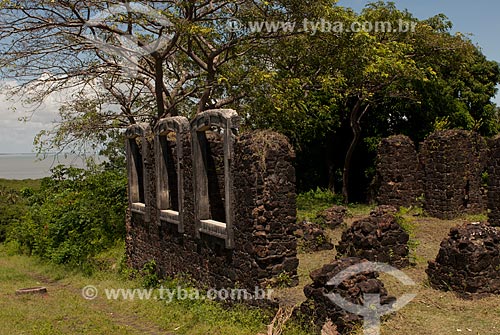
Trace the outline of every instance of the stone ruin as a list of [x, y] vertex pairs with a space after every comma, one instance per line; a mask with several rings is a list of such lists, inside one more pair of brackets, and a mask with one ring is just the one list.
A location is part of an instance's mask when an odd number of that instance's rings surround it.
[[257, 286], [273, 285], [281, 274], [286, 274], [292, 285], [297, 283], [297, 242], [293, 232], [296, 219], [294, 153], [287, 139], [282, 135], [268, 131], [257, 131], [238, 135], [239, 117], [234, 110], [212, 110], [198, 114], [190, 123], [185, 117], [170, 117], [159, 121], [154, 129], [144, 124], [134, 124], [126, 130], [129, 202], [127, 221], [126, 251], [131, 267], [140, 268], [150, 260], [154, 260], [158, 271], [162, 276], [188, 275], [201, 285], [218, 288], [236, 287], [253, 289]]
[[354, 222], [351, 227], [344, 231], [340, 242], [336, 247], [338, 258], [343, 257], [359, 257], [370, 261], [377, 262], [387, 263], [398, 268], [402, 268], [409, 265], [409, 250], [408, 246], [409, 234], [401, 227], [395, 214], [397, 210], [393, 207], [389, 206], [380, 206], [370, 213], [369, 217]]
[[482, 188], [482, 177], [486, 164], [487, 144], [479, 134], [460, 130], [450, 130], [448, 131], [439, 131], [432, 134], [425, 140], [420, 151], [420, 162], [423, 168], [424, 198], [425, 196], [424, 208], [427, 213], [432, 216], [445, 219], [451, 219], [463, 213], [479, 213], [485, 210], [486, 206], [484, 192]]
[[427, 272], [430, 283], [433, 288], [445, 291], [453, 291], [466, 298], [480, 297], [491, 294], [500, 294], [500, 231], [486, 224], [476, 223], [478, 224], [466, 224], [460, 227], [452, 228], [448, 237], [442, 241], [438, 255], [434, 261], [429, 261]]
[[[474, 214], [483, 212], [486, 208], [486, 191], [484, 186], [483, 175], [486, 170], [488, 153], [488, 147], [485, 140], [477, 133], [461, 130], [447, 130], [436, 132], [428, 136], [421, 146], [417, 156], [410, 139], [403, 136], [395, 136], [382, 141], [379, 147], [377, 163], [377, 178], [375, 184], [379, 186], [377, 198], [379, 204], [399, 206], [406, 206], [418, 204], [416, 196], [423, 193], [423, 207], [427, 214], [441, 219], [451, 219], [465, 213]], [[500, 192], [493, 194], [497, 203], [500, 202]], [[491, 199], [490, 204], [496, 203]]]
[[307, 300], [301, 304], [299, 309], [296, 313], [299, 320], [317, 330], [318, 333], [325, 323], [329, 320], [335, 324], [340, 334], [347, 334], [357, 325], [363, 323], [363, 317], [358, 315], [349, 313], [331, 301], [327, 294], [334, 294], [339, 295], [344, 299], [351, 303], [358, 305], [363, 306], [364, 302], [364, 294], [375, 294], [380, 296], [380, 304], [390, 306], [395, 302], [395, 298], [389, 296], [383, 284], [378, 278], [379, 274], [374, 271], [363, 271], [351, 275], [338, 285], [329, 285], [330, 280], [352, 266], [358, 266], [368, 261], [353, 257], [336, 260], [309, 274], [313, 282], [312, 284], [305, 286], [304, 291]]
[[416, 199], [420, 197], [423, 193], [422, 180], [420, 177], [420, 173], [416, 148], [413, 142], [409, 137], [402, 135], [396, 135], [382, 140], [379, 146], [376, 164], [376, 169], [377, 173], [375, 182], [378, 186], [377, 203], [395, 206], [401, 206], [408, 207], [416, 202]]
[[304, 252], [315, 252], [325, 250], [332, 250], [334, 247], [326, 233], [324, 229], [319, 225], [312, 222], [304, 221], [297, 225], [297, 228], [294, 233], [298, 240], [298, 249]]
[[348, 211], [346, 207], [342, 206], [335, 205], [331, 207], [319, 212], [316, 217], [316, 222], [319, 222], [329, 228], [334, 229], [343, 224], [345, 219], [348, 215]]
[[493, 226], [500, 226], [500, 136], [491, 140], [489, 144], [490, 149], [489, 153], [488, 174], [488, 189], [487, 196], [488, 208], [490, 211], [488, 215], [488, 222]]

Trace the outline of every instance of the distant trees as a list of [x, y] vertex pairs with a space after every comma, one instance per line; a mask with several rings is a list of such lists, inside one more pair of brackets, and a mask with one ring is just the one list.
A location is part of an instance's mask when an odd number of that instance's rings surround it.
[[[322, 17], [331, 22], [342, 21], [347, 28], [354, 22], [390, 22], [392, 27], [399, 27], [401, 22], [407, 23], [407, 27], [415, 26], [415, 31], [390, 32], [376, 31], [345, 32], [294, 36], [280, 42], [271, 58], [275, 60], [275, 66], [268, 76], [270, 80], [260, 86], [259, 98], [254, 101], [252, 121], [261, 126], [270, 125], [291, 137], [299, 150], [309, 157], [305, 164], [312, 162], [316, 167], [327, 166], [328, 185], [333, 191], [340, 183], [345, 201], [349, 201], [351, 167], [355, 150], [364, 138], [364, 146], [374, 149], [379, 138], [395, 133], [405, 133], [419, 141], [433, 129], [435, 122], [446, 118], [450, 127], [478, 130], [487, 136], [498, 132], [498, 116], [491, 99], [496, 93], [495, 85], [500, 81], [500, 71], [497, 63], [487, 60], [473, 43], [460, 34], [450, 35], [451, 24], [443, 14], [420, 22], [408, 12], [398, 10], [393, 3], [378, 2], [367, 6], [360, 15], [338, 7], [323, 10]], [[310, 155], [316, 151], [319, 156], [312, 161]], [[325, 180], [313, 182], [325, 184]], [[299, 168], [302, 160], [298, 160]]]

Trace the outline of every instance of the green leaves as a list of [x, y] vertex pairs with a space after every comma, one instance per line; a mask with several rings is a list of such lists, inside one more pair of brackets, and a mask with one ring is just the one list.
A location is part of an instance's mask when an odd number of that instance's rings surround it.
[[99, 169], [88, 171], [75, 168], [58, 166], [53, 171], [52, 177], [44, 179], [40, 191], [33, 194], [29, 199], [30, 205], [25, 217], [19, 222], [17, 230], [12, 232], [10, 238], [18, 241], [32, 253], [51, 260], [56, 263], [68, 263], [80, 266], [90, 257], [112, 245], [119, 239], [123, 239], [125, 234], [126, 180], [124, 173], [118, 170], [105, 170]]

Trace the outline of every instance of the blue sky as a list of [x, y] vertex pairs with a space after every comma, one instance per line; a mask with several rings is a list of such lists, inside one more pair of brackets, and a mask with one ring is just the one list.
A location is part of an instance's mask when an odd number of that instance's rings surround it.
[[[453, 31], [459, 31], [466, 34], [473, 34], [469, 37], [480, 46], [484, 54], [491, 60], [500, 61], [500, 1], [490, 0], [395, 0], [396, 6], [400, 9], [407, 9], [417, 17], [423, 19], [442, 13], [448, 16], [454, 25]], [[32, 120], [27, 123], [21, 123], [17, 119], [25, 115], [27, 109], [22, 104], [6, 101], [5, 97], [0, 93], [0, 153], [17, 153], [32, 152], [32, 144], [34, 136], [39, 130], [51, 128], [53, 120], [57, 119], [57, 111], [61, 101], [64, 97], [53, 97], [45, 102], [39, 111], [33, 114]], [[338, 4], [347, 7], [351, 7], [358, 11], [371, 1], [361, 0], [340, 0]], [[500, 106], [500, 94], [494, 99]], [[15, 107], [16, 113], [12, 112], [8, 107]]]
[[[424, 19], [442, 13], [446, 15], [453, 23], [453, 31], [471, 35], [469, 37], [475, 44], [479, 46], [488, 59], [500, 62], [500, 1], [494, 0], [477, 0], [473, 1], [467, 0], [395, 0], [396, 7], [401, 10], [406, 9], [419, 19]], [[337, 4], [346, 7], [350, 7], [359, 12], [367, 3], [374, 1], [358, 0], [340, 0]], [[498, 93], [495, 102], [500, 106], [500, 96]]]

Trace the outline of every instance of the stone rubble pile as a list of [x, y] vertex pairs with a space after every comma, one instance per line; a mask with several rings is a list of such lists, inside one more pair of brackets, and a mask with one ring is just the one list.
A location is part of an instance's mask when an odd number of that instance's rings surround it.
[[402, 268], [409, 265], [409, 249], [408, 247], [409, 235], [397, 222], [398, 218], [394, 213], [396, 208], [389, 206], [381, 206], [371, 212], [369, 217], [354, 222], [350, 228], [343, 232], [341, 240], [336, 247], [339, 257], [358, 257], [377, 262], [387, 263], [398, 268]]
[[381, 305], [390, 305], [395, 302], [395, 298], [389, 296], [383, 284], [378, 278], [378, 273], [374, 271], [355, 271], [346, 279], [336, 286], [332, 286], [328, 284], [330, 280], [343, 271], [351, 267], [368, 262], [358, 258], [343, 258], [326, 265], [321, 268], [311, 272], [310, 277], [314, 282], [303, 289], [307, 300], [301, 304], [298, 311], [299, 317], [304, 322], [317, 329], [317, 333], [329, 319], [334, 323], [337, 329], [340, 334], [347, 334], [357, 325], [363, 323], [363, 317], [358, 315], [352, 314], [343, 309], [333, 302], [327, 295], [332, 293], [340, 296], [347, 301], [363, 307], [365, 294], [375, 294], [380, 295], [380, 301]]
[[426, 271], [432, 288], [447, 291], [452, 290], [464, 297], [479, 297], [490, 294], [500, 294], [500, 231], [495, 228], [483, 223], [465, 224], [465, 225], [451, 229], [448, 237], [442, 241], [438, 255], [434, 261], [430, 261]]

